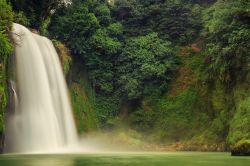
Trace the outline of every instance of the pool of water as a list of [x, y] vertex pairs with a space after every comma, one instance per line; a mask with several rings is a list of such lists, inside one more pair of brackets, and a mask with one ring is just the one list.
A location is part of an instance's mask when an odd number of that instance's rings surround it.
[[230, 153], [218, 153], [182, 152], [160, 153], [141, 153], [106, 153], [84, 154], [47, 154], [39, 155], [41, 154], [29, 155], [0, 155], [0, 166], [129, 166], [191, 166], [250, 166], [250, 157], [234, 157], [230, 156]]

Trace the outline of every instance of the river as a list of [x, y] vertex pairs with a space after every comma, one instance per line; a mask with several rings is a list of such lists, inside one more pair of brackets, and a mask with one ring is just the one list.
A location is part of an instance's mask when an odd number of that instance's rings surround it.
[[81, 154], [45, 154], [41, 155], [39, 154], [25, 155], [21, 155], [9, 154], [0, 155], [0, 165], [3, 166], [101, 166], [105, 165], [112, 166], [125, 166], [129, 165], [134, 166], [250, 166], [250, 157], [233, 157], [228, 153], [214, 153], [192, 152], [171, 152], [167, 153], [149, 152], [146, 153], [142, 152], [133, 152], [127, 153], [123, 152], [121, 153], [103, 153]]

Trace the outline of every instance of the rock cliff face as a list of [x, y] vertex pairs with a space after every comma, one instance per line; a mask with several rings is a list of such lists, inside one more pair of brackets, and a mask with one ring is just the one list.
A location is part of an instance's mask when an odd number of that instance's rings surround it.
[[179, 54], [182, 64], [179, 68], [170, 85], [169, 89], [164, 95], [154, 96], [154, 95], [145, 97], [141, 105], [130, 114], [126, 120], [131, 124], [131, 127], [142, 133], [147, 132], [146, 138], [162, 141], [168, 143], [176, 142], [176, 150], [189, 150], [193, 151], [197, 150], [206, 151], [227, 151], [239, 141], [250, 139], [250, 90], [250, 81], [249, 76], [241, 80], [236, 81], [234, 85], [227, 85], [213, 78], [208, 81], [202, 80], [202, 70], [199, 65], [205, 60], [204, 56], [200, 55], [200, 48], [196, 44], [194, 49], [194, 45], [187, 46], [180, 49]]

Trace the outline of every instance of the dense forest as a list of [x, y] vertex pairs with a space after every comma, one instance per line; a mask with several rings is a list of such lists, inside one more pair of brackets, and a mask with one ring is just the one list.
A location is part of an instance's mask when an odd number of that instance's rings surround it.
[[70, 1], [60, 0], [0, 0], [0, 134], [4, 140], [4, 117], [6, 113], [8, 100], [8, 88], [7, 83], [12, 74], [8, 69], [8, 60], [13, 55], [15, 43], [11, 40], [11, 30], [13, 22], [24, 25], [35, 32], [48, 37], [52, 40], [59, 54], [68, 84], [78, 132], [85, 136], [89, 134], [96, 135], [102, 133], [102, 137], [138, 148], [164, 148], [166, 144], [177, 150], [228, 151], [232, 146], [249, 143], [250, 137], [250, 0], [244, 0], [103, 0], [74, 0]]

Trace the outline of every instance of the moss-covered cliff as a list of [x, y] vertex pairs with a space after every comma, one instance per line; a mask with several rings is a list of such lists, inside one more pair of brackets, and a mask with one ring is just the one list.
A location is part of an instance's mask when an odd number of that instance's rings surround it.
[[152, 141], [164, 142], [168, 144], [175, 143], [177, 150], [188, 150], [221, 151], [227, 150], [238, 142], [250, 138], [250, 120], [249, 115], [250, 111], [249, 104], [249, 88], [250, 82], [249, 77], [245, 77], [245, 79], [237, 82], [233, 85], [229, 86], [217, 79], [209, 79], [204, 76], [203, 70], [204, 66], [202, 66], [204, 60], [201, 49], [195, 44], [195, 49], [193, 45], [180, 48], [178, 55], [180, 56], [182, 63], [172, 82], [168, 91], [162, 95], [154, 94], [150, 96], [145, 96], [141, 103], [142, 104], [124, 120], [134, 129], [145, 135], [149, 142]]
[[8, 65], [7, 67], [8, 61], [8, 57], [11, 55], [12, 51], [12, 45], [11, 43], [8, 35], [9, 35], [13, 18], [13, 14], [11, 6], [4, 0], [1, 0], [0, 3], [0, 152], [2, 147], [4, 138], [4, 127], [5, 113], [7, 105], [7, 97], [8, 99], [7, 90], [7, 71]]
[[61, 61], [62, 66], [68, 85], [69, 89], [69, 93], [74, 113], [75, 120], [76, 124], [79, 134], [89, 132], [94, 130], [98, 130], [98, 120], [95, 109], [95, 93], [92, 88], [90, 82], [89, 82], [87, 73], [83, 65], [82, 64], [82, 60], [76, 57], [73, 58], [69, 50], [65, 45], [60, 42], [56, 41], [53, 41]]

